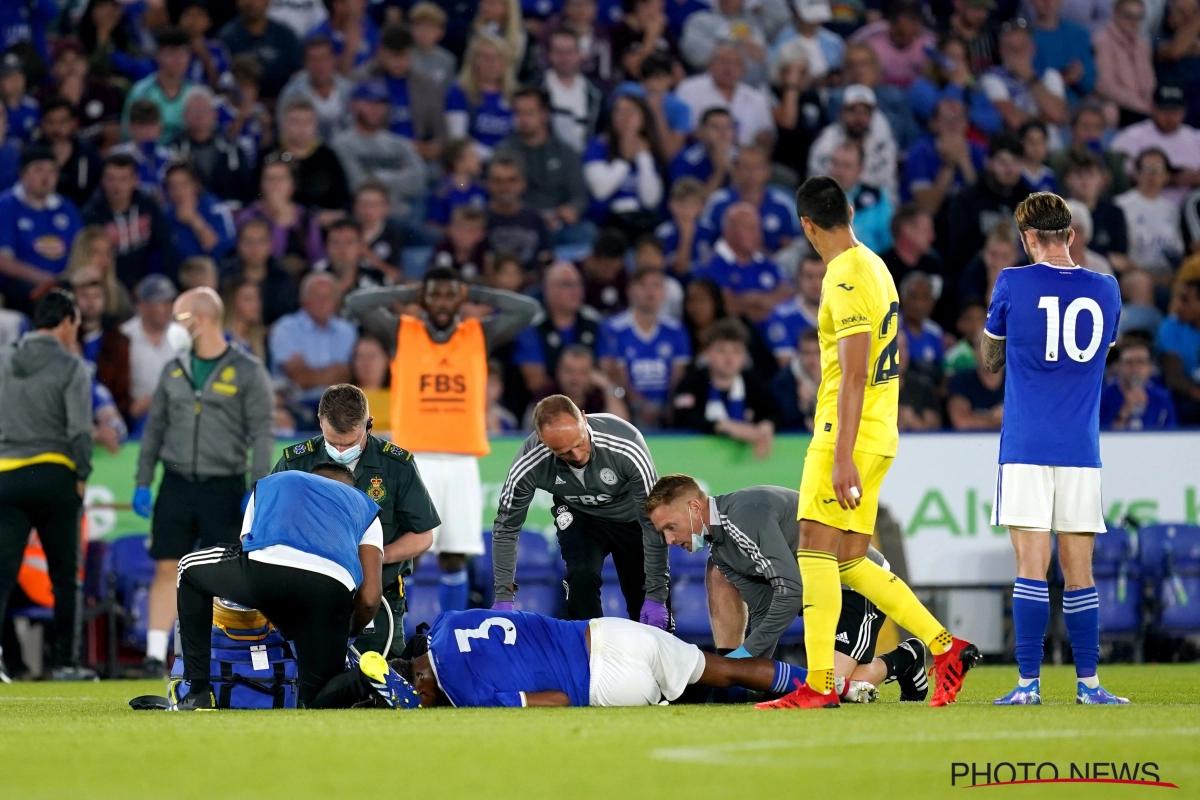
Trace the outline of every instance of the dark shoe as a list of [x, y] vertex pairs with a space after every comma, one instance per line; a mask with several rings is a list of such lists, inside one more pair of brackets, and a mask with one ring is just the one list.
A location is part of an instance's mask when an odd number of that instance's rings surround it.
[[99, 681], [99, 679], [96, 672], [88, 668], [76, 666], [68, 666], [64, 667], [56, 667], [52, 669], [52, 681], [89, 682]]
[[216, 711], [215, 697], [211, 690], [199, 692], [191, 691], [181, 699], [176, 695], [182, 681], [172, 681], [169, 688], [168, 706], [166, 710], [171, 711], [189, 712], [194, 711]]
[[900, 702], [924, 702], [928, 695], [928, 685], [926, 661], [927, 648], [921, 640], [914, 637], [906, 640], [898, 645], [913, 654], [913, 663], [903, 672], [895, 677], [901, 691]]

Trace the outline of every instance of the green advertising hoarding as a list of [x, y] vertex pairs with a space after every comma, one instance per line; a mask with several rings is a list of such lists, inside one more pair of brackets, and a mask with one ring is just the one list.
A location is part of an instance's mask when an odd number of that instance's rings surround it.
[[[781, 436], [776, 438], [773, 454], [766, 460], [755, 460], [748, 446], [718, 437], [651, 435], [647, 440], [659, 474], [682, 472], [694, 475], [706, 489], [718, 493], [759, 484], [770, 484], [798, 487], [804, 457], [809, 440], [808, 436]], [[132, 443], [124, 446], [117, 455], [97, 448], [94, 458], [94, 471], [88, 483], [89, 535], [93, 538], [113, 538], [148, 531], [149, 523], [127, 508], [134, 489], [139, 444]], [[484, 494], [484, 518], [480, 520], [481, 528], [490, 527], [496, 511], [498, 497], [512, 459], [523, 440], [517, 436], [491, 440], [492, 452], [480, 460]], [[528, 528], [543, 529], [552, 524], [550, 496], [540, 491], [535, 497], [527, 522]], [[282, 455], [283, 448], [298, 440], [287, 440], [278, 442], [276, 456]]]

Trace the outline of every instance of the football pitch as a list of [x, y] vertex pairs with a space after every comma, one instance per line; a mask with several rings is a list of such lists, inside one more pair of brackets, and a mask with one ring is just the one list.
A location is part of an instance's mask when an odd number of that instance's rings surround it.
[[1200, 797], [1200, 665], [1102, 666], [1105, 687], [1134, 701], [1129, 707], [1079, 707], [1073, 703], [1074, 674], [1070, 667], [1048, 668], [1042, 678], [1045, 705], [1039, 708], [994, 708], [989, 703], [1012, 687], [1015, 667], [982, 667], [972, 672], [957, 705], [943, 710], [898, 702], [896, 686], [883, 686], [878, 703], [833, 711], [761, 712], [749, 706], [686, 706], [628, 709], [426, 709], [410, 711], [228, 712], [181, 714], [130, 711], [126, 703], [131, 696], [164, 691], [158, 682], [34, 683], [0, 686], [0, 798], [354, 798], [585, 798], [628, 800], [635, 798], [895, 798], [947, 796], [971, 784], [971, 776], [951, 778], [973, 762], [978, 782], [1010, 781], [1009, 768], [1050, 779], [1052, 763], [1062, 779], [1072, 777], [1072, 768], [1105, 778], [1125, 774], [1177, 785], [1178, 789], [1120, 784], [1074, 783], [977, 787], [988, 797]]

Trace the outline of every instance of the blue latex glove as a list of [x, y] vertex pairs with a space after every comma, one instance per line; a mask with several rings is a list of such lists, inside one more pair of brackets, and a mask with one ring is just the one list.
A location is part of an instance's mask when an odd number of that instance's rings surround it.
[[739, 647], [725, 656], [728, 658], [736, 658], [734, 659], [749, 658], [753, 656], [742, 646]]
[[248, 506], [249, 501], [252, 495], [252, 491], [247, 491], [244, 496], [241, 502], [241, 511], [244, 515]]
[[514, 601], [495, 601], [492, 607], [492, 610], [506, 612], [514, 611]]
[[131, 504], [134, 511], [138, 516], [148, 519], [151, 515], [153, 506], [153, 501], [150, 487], [145, 486], [140, 486], [135, 489]]
[[664, 630], [668, 628], [669, 615], [665, 604], [655, 600], [647, 598], [644, 602], [639, 614], [639, 622]]

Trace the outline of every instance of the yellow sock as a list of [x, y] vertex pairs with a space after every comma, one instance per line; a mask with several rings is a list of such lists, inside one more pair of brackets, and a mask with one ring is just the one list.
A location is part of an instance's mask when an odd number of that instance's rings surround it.
[[949, 649], [952, 639], [945, 629], [921, 603], [905, 582], [895, 575], [863, 557], [840, 564], [840, 581], [868, 599], [901, 627], [910, 631], [928, 645], [933, 655], [939, 655]]
[[841, 590], [836, 555], [821, 551], [799, 550], [798, 561], [802, 582], [802, 598], [805, 629], [805, 644], [808, 668], [807, 685], [822, 694], [834, 691], [834, 644], [841, 607]]

